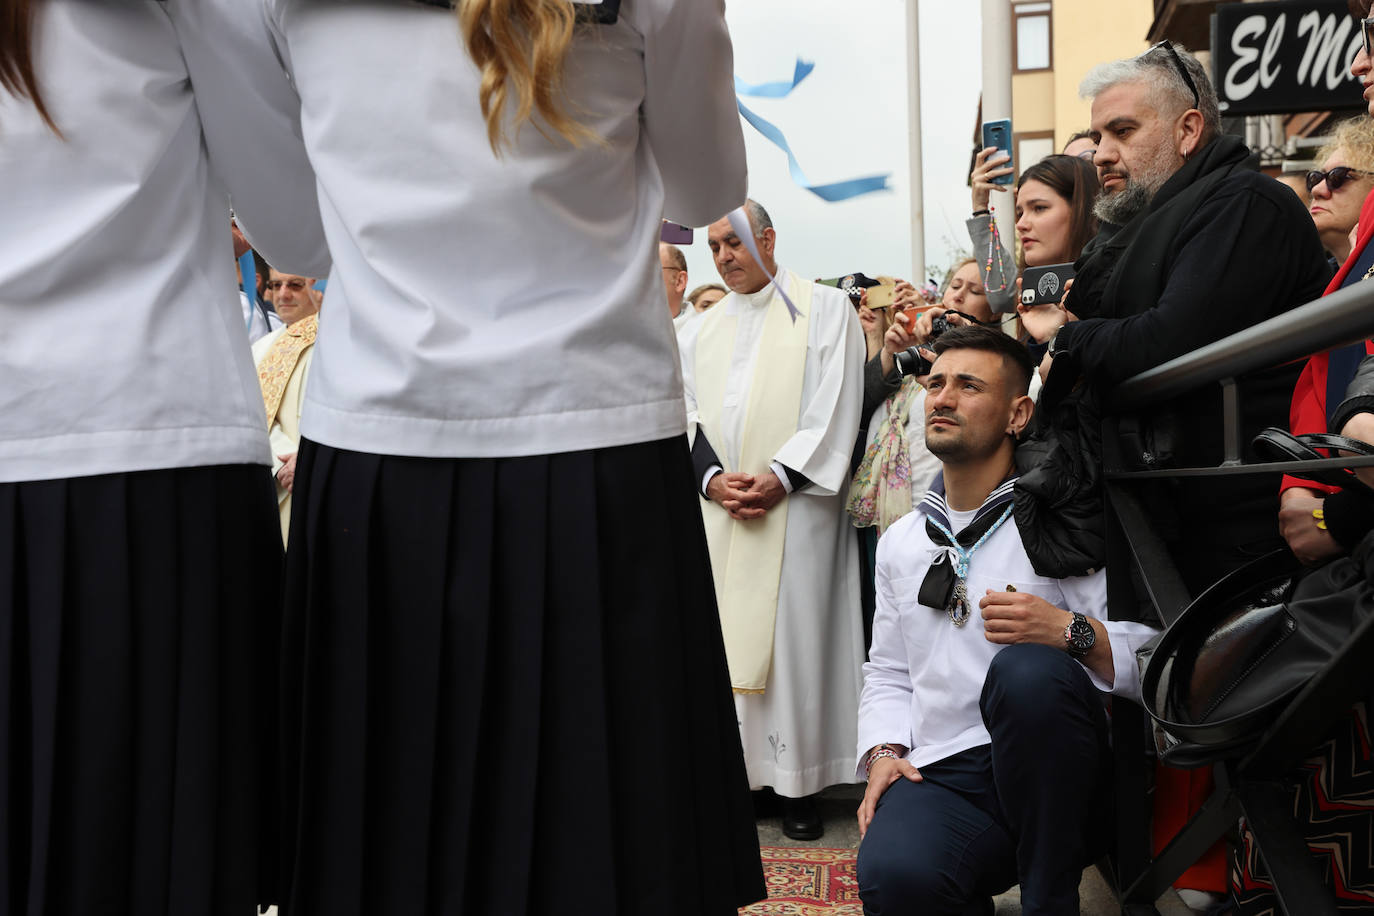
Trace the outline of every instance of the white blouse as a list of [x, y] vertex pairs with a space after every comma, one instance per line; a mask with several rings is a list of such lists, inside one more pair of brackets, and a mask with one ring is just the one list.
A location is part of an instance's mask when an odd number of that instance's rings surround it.
[[[492, 154], [478, 100], [479, 74], [463, 44], [452, 12], [404, 0], [256, 0], [265, 10], [270, 43], [279, 51], [301, 95], [302, 129], [318, 179], [324, 223], [334, 263], [303, 419], [303, 436], [340, 449], [418, 456], [517, 456], [621, 445], [680, 435], [685, 429], [680, 367], [657, 256], [661, 217], [700, 227], [741, 204], [746, 196], [745, 154], [733, 89], [732, 49], [719, 0], [624, 0], [617, 25], [585, 27], [566, 60], [566, 90], [575, 112], [602, 140], [575, 148], [526, 124], [500, 159]], [[236, 7], [245, 0], [201, 0]]]
[[[225, 184], [237, 191], [234, 202], [255, 240], [275, 262], [307, 275], [327, 267], [312, 180], [289, 105], [289, 82], [268, 49], [247, 50], [218, 88], [237, 93], [254, 120], [207, 141], [186, 68], [220, 37], [188, 28], [179, 38], [172, 18], [188, 0], [122, 0], [118, 3], [46, 0], [38, 5], [33, 49], [44, 99], [63, 136], [51, 132], [29, 102], [0, 89], [0, 481], [21, 481], [219, 463], [269, 463], [262, 401], [251, 359], [236, 283]], [[275, 223], [261, 205], [269, 202], [280, 219]]]

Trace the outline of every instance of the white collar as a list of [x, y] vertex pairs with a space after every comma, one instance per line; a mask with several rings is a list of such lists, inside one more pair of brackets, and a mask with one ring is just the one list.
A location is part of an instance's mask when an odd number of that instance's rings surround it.
[[[770, 282], [754, 293], [734, 293], [740, 307], [747, 306], [755, 308], [760, 308], [769, 305], [777, 294], [777, 288]], [[785, 288], [790, 280], [790, 273], [784, 268], [778, 267], [776, 274], [777, 284]]]

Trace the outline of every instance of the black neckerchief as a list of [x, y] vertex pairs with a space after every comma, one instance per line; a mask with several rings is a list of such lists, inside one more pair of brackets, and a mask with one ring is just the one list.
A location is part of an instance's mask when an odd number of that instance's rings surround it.
[[[972, 521], [954, 537], [959, 547], [967, 548], [975, 544], [1000, 517], [1013, 499], [1014, 485], [1017, 478], [1013, 473], [992, 491], [977, 511]], [[947, 553], [942, 552], [932, 563], [919, 589], [918, 600], [922, 605], [939, 609], [948, 608], [957, 580], [956, 573]], [[926, 516], [926, 533], [933, 543], [943, 546], [950, 543], [946, 535], [930, 519], [938, 520], [946, 529], [951, 529], [942, 472], [936, 478], [931, 488], [914, 510]]]
[[[577, 8], [577, 15], [578, 21], [596, 24], [608, 25], [617, 23], [620, 4], [620, 0], [602, 0], [601, 4], [573, 3]], [[458, 0], [414, 0], [425, 5], [449, 9], [455, 8]]]

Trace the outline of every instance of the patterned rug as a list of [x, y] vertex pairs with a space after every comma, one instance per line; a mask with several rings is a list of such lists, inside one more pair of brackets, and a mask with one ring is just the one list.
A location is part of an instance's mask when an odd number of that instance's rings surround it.
[[768, 900], [740, 910], [740, 916], [862, 916], [855, 871], [856, 850], [812, 847], [761, 847], [761, 853], [768, 892]]

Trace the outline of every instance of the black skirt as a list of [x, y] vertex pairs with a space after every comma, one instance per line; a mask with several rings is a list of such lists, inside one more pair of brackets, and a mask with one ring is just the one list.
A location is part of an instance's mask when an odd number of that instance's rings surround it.
[[277, 863], [274, 780], [281, 551], [270, 473], [265, 467], [238, 466], [155, 471], [0, 485], [0, 915], [9, 916], [196, 916], [246, 913], [273, 896], [271, 871]]
[[284, 808], [294, 820], [288, 916], [419, 916], [429, 914], [722, 916], [765, 896], [755, 826], [687, 445], [677, 440], [548, 456], [500, 459], [389, 458], [301, 443], [288, 556], [286, 657], [283, 674], [293, 796]]

